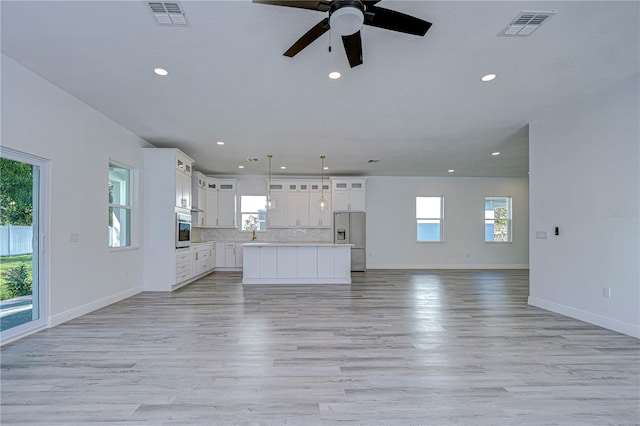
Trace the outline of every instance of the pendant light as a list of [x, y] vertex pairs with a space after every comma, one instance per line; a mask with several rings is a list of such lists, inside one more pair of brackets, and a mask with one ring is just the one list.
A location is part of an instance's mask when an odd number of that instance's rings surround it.
[[266, 205], [266, 210], [270, 210], [275, 208], [275, 203], [271, 196], [271, 171], [272, 155], [270, 154], [268, 155], [267, 156], [269, 161], [268, 182], [268, 187]]
[[326, 158], [325, 154], [320, 156], [321, 160], [321, 197], [319, 201], [319, 206], [321, 211], [324, 211], [327, 207], [327, 202], [324, 198], [324, 159]]

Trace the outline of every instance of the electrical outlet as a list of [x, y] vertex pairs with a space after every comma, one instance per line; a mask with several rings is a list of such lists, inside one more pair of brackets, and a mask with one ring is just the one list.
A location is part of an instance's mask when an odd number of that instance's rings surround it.
[[79, 233], [73, 232], [72, 231], [69, 235], [69, 242], [78, 242], [79, 240]]
[[603, 297], [608, 298], [612, 297], [611, 296], [611, 289], [609, 288], [604, 288], [603, 287], [602, 292]]

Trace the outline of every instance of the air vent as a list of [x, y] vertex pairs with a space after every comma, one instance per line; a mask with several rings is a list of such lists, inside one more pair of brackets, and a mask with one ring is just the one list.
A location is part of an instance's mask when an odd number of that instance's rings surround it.
[[367, 161], [369, 162], [367, 163], [377, 163], [381, 161], [378, 159], [371, 159]]
[[257, 158], [247, 158], [247, 161], [251, 163], [255, 163], [259, 162], [259, 159]]
[[556, 13], [555, 11], [541, 12], [523, 11], [502, 31], [497, 35], [502, 36], [520, 36], [518, 37], [528, 36], [538, 29], [541, 25], [549, 20]]
[[163, 25], [168, 25], [183, 26], [187, 25], [187, 21], [179, 3], [173, 2], [148, 2], [149, 6], [158, 24]]

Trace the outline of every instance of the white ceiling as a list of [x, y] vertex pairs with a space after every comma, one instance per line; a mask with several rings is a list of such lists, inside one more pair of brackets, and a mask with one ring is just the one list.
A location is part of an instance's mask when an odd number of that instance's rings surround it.
[[[266, 154], [273, 154], [274, 174], [284, 164], [291, 175], [320, 174], [320, 155], [326, 155], [331, 175], [494, 176], [528, 176], [528, 124], [547, 108], [599, 91], [640, 70], [640, 21], [638, 1], [552, 1], [382, 1], [378, 6], [413, 15], [434, 24], [424, 38], [366, 26], [362, 30], [364, 64], [350, 70], [341, 43], [328, 53], [329, 32], [292, 59], [281, 54], [310, 28], [326, 16], [323, 12], [238, 1], [181, 1], [189, 27], [159, 27], [144, 1], [1, 1], [2, 26], [2, 52], [155, 145], [180, 148], [196, 160], [196, 169], [217, 174], [264, 174], [267, 170]], [[528, 38], [497, 36], [521, 11], [555, 11], [558, 13]], [[479, 77], [490, 72], [499, 75], [492, 83], [482, 83]], [[170, 76], [158, 77], [151, 71], [156, 67], [167, 68]], [[326, 78], [331, 70], [339, 70], [344, 77], [335, 81]], [[258, 164], [248, 163], [247, 158], [259, 158]]]

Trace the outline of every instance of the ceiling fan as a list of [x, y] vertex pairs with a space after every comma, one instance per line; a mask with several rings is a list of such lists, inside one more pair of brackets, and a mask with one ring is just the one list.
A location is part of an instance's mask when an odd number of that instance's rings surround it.
[[381, 0], [322, 0], [318, 1], [306, 0], [253, 0], [254, 3], [309, 9], [329, 13], [329, 15], [313, 27], [299, 39], [285, 52], [284, 56], [293, 57], [330, 29], [341, 35], [346, 54], [351, 68], [355, 67], [363, 63], [362, 56], [362, 44], [360, 30], [362, 24], [414, 35], [424, 36], [431, 26], [431, 23], [418, 18], [395, 11], [375, 6]]

